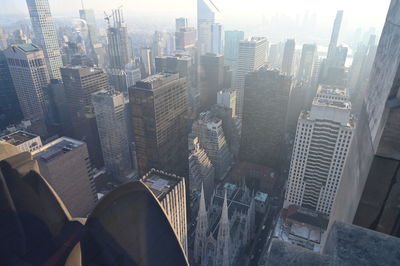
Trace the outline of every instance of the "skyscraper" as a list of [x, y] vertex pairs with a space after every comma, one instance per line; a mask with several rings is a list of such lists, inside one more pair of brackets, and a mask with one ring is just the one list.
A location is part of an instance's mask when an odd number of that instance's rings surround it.
[[224, 76], [224, 59], [223, 55], [219, 54], [208, 53], [201, 56], [200, 60], [199, 79], [200, 98], [200, 102], [201, 110], [204, 111], [208, 110], [211, 106], [217, 103], [217, 93], [223, 88]]
[[197, 0], [197, 21], [198, 47], [200, 54], [204, 54], [211, 51], [211, 41], [212, 37], [211, 32], [211, 27], [215, 22], [216, 12], [220, 12], [211, 0]]
[[330, 58], [334, 53], [338, 43], [339, 35], [342, 21], [343, 17], [343, 10], [338, 10], [336, 16], [334, 23], [330, 41], [328, 49], [327, 58]]
[[107, 90], [103, 90], [92, 94], [92, 101], [96, 118], [97, 125], [105, 167], [114, 178], [121, 182], [129, 181], [132, 177], [132, 161], [130, 155], [127, 126], [127, 121], [125, 111], [126, 105], [124, 95], [120, 92], [110, 89]]
[[143, 183], [153, 192], [159, 201], [167, 216], [185, 253], [188, 254], [188, 241], [186, 207], [186, 191], [185, 178], [159, 170], [152, 169], [142, 177]]
[[30, 120], [38, 126], [36, 134], [44, 136], [48, 133], [45, 125], [45, 118], [47, 110], [44, 88], [50, 82], [43, 51], [37, 46], [33, 44], [20, 44], [10, 46], [4, 51], [8, 64], [9, 68], [24, 118]]
[[30, 15], [32, 26], [35, 36], [35, 43], [43, 50], [44, 56], [48, 70], [49, 75], [51, 79], [61, 79], [60, 68], [63, 66], [61, 57], [61, 53], [57, 38], [56, 30], [51, 13], [49, 4], [48, 0], [26, 0], [28, 8]]
[[317, 46], [314, 44], [304, 44], [302, 50], [299, 68], [297, 74], [297, 78], [298, 80], [302, 80], [306, 82], [311, 82], [312, 75], [313, 71], [313, 67], [315, 62], [318, 58], [317, 50]]
[[140, 81], [141, 79], [141, 74], [139, 62], [135, 60], [129, 63], [125, 66], [126, 79], [126, 83], [128, 88], [135, 85], [137, 81]]
[[347, 54], [347, 48], [342, 46], [338, 46], [338, 42], [341, 25], [343, 17], [343, 11], [339, 10], [337, 12], [333, 27], [331, 38], [329, 45], [326, 59], [322, 62], [321, 66], [320, 77], [320, 83], [322, 83], [337, 86], [344, 86], [345, 73], [345, 69], [344, 65], [346, 60]]
[[284, 206], [287, 207], [292, 204], [325, 214], [330, 215], [335, 201], [346, 158], [347, 158], [351, 140], [355, 126], [355, 122], [351, 115], [351, 104], [349, 100], [347, 89], [343, 89], [332, 87], [320, 86], [317, 93], [310, 111], [304, 111], [299, 118], [289, 174], [288, 185], [286, 193]]
[[86, 142], [92, 164], [96, 167], [103, 167], [103, 160], [96, 120], [91, 97], [91, 94], [108, 88], [109, 86], [106, 73], [102, 69], [76, 66], [77, 67], [65, 67], [61, 69], [62, 78], [65, 90], [66, 97], [69, 108], [69, 113], [71, 122], [72, 136], [76, 139]]
[[293, 73], [294, 51], [295, 53], [295, 40], [293, 39], [288, 39], [285, 44], [284, 49], [282, 63], [281, 72], [287, 75], [292, 75]]
[[253, 37], [246, 40], [240, 41], [239, 47], [239, 51], [237, 67], [235, 74], [233, 85], [233, 89], [237, 90], [237, 104], [236, 111], [240, 119], [242, 117], [243, 103], [243, 93], [245, 78], [246, 74], [259, 68], [265, 64], [267, 44], [267, 39], [262, 37]]
[[241, 146], [240, 156], [242, 160], [274, 168], [278, 170], [282, 168], [282, 159], [285, 154], [283, 153], [285, 129], [285, 124], [291, 87], [291, 78], [281, 74], [275, 70], [269, 70], [265, 67], [250, 73], [246, 77], [244, 92], [244, 97]]
[[141, 81], [137, 82], [135, 86], [130, 88], [130, 95], [131, 113], [133, 122], [135, 143], [139, 169], [141, 174], [145, 173], [152, 168], [160, 169], [173, 172], [178, 174], [182, 173], [186, 174], [187, 164], [187, 110], [187, 84], [185, 78], [180, 78], [178, 74], [161, 73], [149, 77]]
[[0, 129], [4, 129], [7, 125], [18, 123], [23, 118], [15, 87], [12, 78], [7, 61], [6, 57], [3, 51], [0, 51]]
[[85, 9], [82, 7], [79, 11], [80, 18], [86, 21], [88, 29], [89, 37], [90, 37], [91, 45], [93, 45], [96, 41], [97, 43], [98, 30], [96, 25], [96, 21], [95, 14], [93, 9]]
[[193, 143], [197, 137], [201, 147], [205, 150], [215, 169], [215, 177], [220, 180], [224, 179], [226, 175], [230, 169], [233, 163], [233, 158], [232, 154], [229, 149], [229, 145], [227, 142], [224, 132], [222, 119], [215, 116], [211, 111], [200, 113], [198, 120], [194, 121], [192, 127], [192, 131], [189, 136], [189, 143]]
[[205, 195], [207, 203], [209, 203], [211, 198], [212, 193], [214, 189], [215, 168], [213, 166], [206, 152], [200, 145], [198, 136], [190, 143], [189, 141], [189, 148], [190, 152], [189, 157], [189, 187], [191, 195], [194, 195], [200, 192], [202, 188], [205, 189]]
[[92, 210], [97, 200], [96, 189], [94, 184], [93, 175], [89, 158], [86, 143], [69, 138], [63, 137], [51, 142], [33, 152], [33, 157], [38, 163], [40, 172], [46, 180], [54, 189], [58, 193], [73, 217], [86, 217]]
[[214, 53], [221, 54], [222, 52], [222, 25], [218, 23], [215, 23], [211, 25], [211, 52]]
[[[126, 75], [124, 71], [126, 63], [129, 63], [128, 38], [127, 28], [123, 16], [122, 9], [117, 9], [112, 11], [112, 15], [109, 17], [107, 17], [108, 27], [107, 31], [108, 45], [108, 58], [109, 62], [107, 71], [109, 76], [110, 83], [118, 90], [127, 94]], [[111, 16], [113, 21], [112, 26], [110, 23]]]
[[188, 19], [183, 17], [179, 17], [181, 18], [176, 18], [175, 21], [176, 28], [175, 32], [179, 32], [181, 29], [189, 27], [188, 26]]
[[123, 16], [121, 8], [116, 10], [112, 10], [112, 18], [113, 22], [111, 26], [110, 22], [108, 17], [108, 28], [107, 30], [108, 46], [109, 68], [124, 69], [125, 65], [129, 62], [128, 41], [127, 28]]
[[145, 47], [141, 49], [141, 61], [142, 73], [142, 77], [147, 77], [153, 74], [153, 70], [152, 53], [150, 48]]
[[196, 41], [196, 32], [195, 28], [188, 27], [186, 28], [182, 28], [178, 31], [175, 34], [175, 38], [176, 50], [181, 51], [186, 51], [191, 49], [195, 47]]
[[236, 31], [225, 31], [225, 35], [224, 50], [225, 65], [227, 65], [231, 67], [231, 69], [236, 69], [236, 65], [238, 58], [239, 48], [239, 44], [244, 38], [244, 32], [235, 30]]

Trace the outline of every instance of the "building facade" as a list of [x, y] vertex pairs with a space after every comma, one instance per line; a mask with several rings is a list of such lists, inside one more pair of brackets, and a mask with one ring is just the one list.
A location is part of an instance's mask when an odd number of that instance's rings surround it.
[[295, 40], [293, 39], [288, 39], [285, 44], [283, 54], [281, 70], [283, 74], [289, 75], [289, 76], [293, 74], [295, 47]]
[[46, 98], [44, 88], [50, 82], [50, 78], [43, 51], [38, 46], [31, 44], [10, 45], [4, 52], [6, 57], [13, 82], [24, 118], [32, 121], [38, 125], [38, 128], [35, 133], [45, 136], [47, 133], [45, 122], [47, 111]]
[[132, 162], [130, 154], [127, 126], [126, 111], [125, 112], [126, 104], [125, 99], [122, 93], [109, 88], [108, 90], [103, 90], [92, 94], [92, 101], [96, 118], [97, 125], [105, 167], [114, 178], [121, 182], [126, 182], [130, 180], [133, 171], [132, 166]]
[[35, 37], [35, 41], [43, 51], [45, 60], [45, 66], [47, 66], [49, 75], [51, 79], [61, 79], [60, 69], [63, 65], [62, 62], [61, 53], [57, 37], [56, 29], [52, 17], [48, 0], [26, 0]]
[[284, 206], [295, 205], [325, 214], [329, 216], [336, 198], [337, 191], [341, 178], [355, 126], [354, 121], [350, 114], [351, 110], [351, 104], [348, 98], [348, 94], [347, 90], [333, 87], [320, 86], [312, 106], [311, 111], [302, 113], [299, 119], [293, 151]]
[[198, 136], [193, 139], [192, 143], [189, 143], [189, 152], [190, 150], [189, 159], [189, 187], [191, 196], [197, 195], [201, 191], [202, 187], [205, 189], [205, 195], [207, 203], [211, 202], [210, 201], [212, 192], [214, 189], [215, 168], [213, 166], [206, 152], [200, 145]]
[[281, 168], [284, 157], [285, 125], [287, 114], [291, 84], [291, 78], [281, 74], [276, 70], [269, 70], [265, 67], [253, 72], [249, 73], [246, 77], [244, 92], [244, 102], [242, 124], [242, 133], [240, 149], [240, 157], [242, 160], [270, 167], [278, 170]]
[[239, 48], [239, 44], [244, 38], [244, 32], [235, 30], [236, 31], [225, 31], [224, 53], [225, 63], [226, 65], [230, 66], [231, 69], [236, 69], [236, 65], [238, 58]]
[[0, 129], [3, 129], [11, 124], [18, 124], [23, 117], [20, 105], [18, 99], [16, 91], [7, 61], [7, 59], [3, 51], [0, 51]]
[[236, 111], [240, 119], [242, 117], [243, 103], [244, 86], [245, 78], [248, 73], [253, 71], [259, 68], [265, 64], [267, 44], [267, 39], [262, 37], [253, 37], [246, 40], [240, 41], [239, 46], [239, 51], [237, 65], [237, 69], [235, 73], [233, 84], [233, 89], [237, 91], [237, 104]]
[[199, 79], [200, 101], [200, 107], [202, 111], [209, 110], [211, 106], [217, 103], [217, 93], [223, 88], [224, 78], [224, 59], [223, 55], [219, 54], [208, 53], [200, 57], [202, 58], [200, 60]]
[[297, 74], [297, 79], [300, 80], [307, 82], [311, 82], [312, 75], [315, 62], [318, 58], [317, 50], [317, 46], [314, 44], [304, 44], [302, 50], [299, 68]]
[[33, 152], [33, 157], [38, 163], [40, 172], [46, 180], [55, 190], [60, 196], [73, 218], [84, 218], [89, 214], [95, 205], [97, 198], [91, 165], [86, 145], [84, 142], [78, 141], [70, 138], [62, 137], [51, 142]]
[[101, 148], [97, 126], [96, 119], [92, 102], [91, 94], [108, 88], [109, 86], [106, 73], [102, 69], [76, 66], [78, 67], [66, 67], [61, 69], [62, 78], [66, 96], [71, 124], [71, 131], [70, 135], [74, 138], [86, 142], [91, 161], [94, 167], [102, 167], [104, 163]]
[[186, 173], [187, 165], [187, 135], [188, 131], [187, 120], [187, 84], [185, 78], [180, 78], [178, 74], [173, 74], [163, 73], [151, 76], [139, 82], [137, 82], [135, 86], [130, 88], [130, 99], [134, 136], [139, 169], [141, 173], [145, 173], [152, 168], [155, 168], [176, 173]]
[[177, 237], [180, 242], [185, 253], [188, 254], [187, 243], [187, 227], [186, 204], [186, 191], [185, 178], [176, 175], [153, 169], [152, 169], [143, 176], [142, 181], [155, 195], [159, 201], [165, 212]]
[[233, 158], [226, 140], [222, 123], [221, 119], [214, 115], [209, 111], [201, 113], [200, 112], [199, 119], [194, 122], [192, 126], [192, 131], [189, 136], [189, 142], [192, 143], [195, 138], [198, 138], [201, 147], [205, 150], [215, 169], [215, 175], [220, 181], [224, 178], [233, 164]]

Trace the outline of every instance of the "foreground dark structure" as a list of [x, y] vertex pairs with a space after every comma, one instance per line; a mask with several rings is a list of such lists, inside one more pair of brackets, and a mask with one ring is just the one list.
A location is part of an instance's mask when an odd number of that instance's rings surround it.
[[57, 194], [39, 173], [37, 164], [28, 152], [19, 152], [16, 147], [6, 144], [0, 144], [0, 260], [2, 265], [158, 265], [188, 265], [184, 252], [166, 216], [157, 200], [141, 181], [126, 184], [111, 192], [101, 199], [87, 219], [73, 219]]

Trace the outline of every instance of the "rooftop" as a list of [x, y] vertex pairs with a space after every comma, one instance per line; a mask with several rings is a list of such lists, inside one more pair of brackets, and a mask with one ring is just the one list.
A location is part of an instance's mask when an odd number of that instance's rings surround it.
[[340, 109], [351, 109], [351, 102], [349, 101], [343, 101], [331, 99], [321, 98], [315, 98], [313, 101], [313, 105], [319, 106], [334, 107]]
[[342, 87], [333, 86], [325, 85], [319, 85], [317, 93], [320, 94], [325, 94], [335, 96], [347, 97], [348, 96], [347, 89]]
[[175, 175], [176, 174], [171, 174], [153, 169], [145, 175], [142, 179], [142, 180], [147, 187], [152, 191], [159, 200], [162, 200], [178, 183], [182, 181], [183, 178]]
[[27, 141], [37, 138], [39, 136], [23, 131], [17, 131], [17, 132], [6, 135], [7, 136], [0, 137], [0, 141], [4, 141], [15, 146], [17, 146]]
[[42, 147], [38, 150], [33, 152], [33, 155], [36, 160], [43, 160], [47, 162], [52, 160], [77, 148], [84, 144], [83, 142], [65, 137], [61, 137], [49, 143]]
[[19, 48], [25, 52], [33, 52], [40, 51], [40, 48], [37, 46], [33, 44], [14, 44], [16, 45], [12, 45], [17, 47]]
[[268, 194], [266, 193], [261, 192], [257, 192], [255, 196], [255, 200], [260, 202], [264, 202], [264, 203], [266, 202], [268, 198]]
[[159, 74], [152, 75], [142, 80], [137, 82], [134, 88], [139, 89], [143, 89], [152, 90], [162, 85], [170, 82], [174, 80], [179, 79], [179, 74], [177, 73], [157, 73]]

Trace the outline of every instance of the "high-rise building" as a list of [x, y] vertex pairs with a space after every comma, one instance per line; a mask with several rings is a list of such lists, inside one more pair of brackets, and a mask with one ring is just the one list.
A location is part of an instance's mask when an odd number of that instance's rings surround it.
[[0, 51], [0, 129], [3, 129], [9, 125], [18, 123], [23, 118], [20, 105], [18, 99], [16, 91], [10, 71], [7, 61], [7, 59], [3, 51]]
[[174, 31], [178, 32], [182, 29], [187, 28], [188, 26], [188, 19], [183, 17], [179, 17], [181, 18], [176, 18], [175, 20], [176, 30]]
[[84, 8], [79, 10], [79, 14], [81, 19], [86, 21], [87, 26], [88, 30], [89, 38], [92, 46], [96, 41], [97, 43], [98, 30], [96, 25], [96, 21], [95, 14], [93, 9], [84, 9]]
[[341, 25], [343, 17], [343, 10], [338, 10], [336, 16], [334, 23], [330, 41], [328, 49], [327, 58], [330, 58], [335, 52], [338, 42]]
[[244, 100], [242, 124], [242, 132], [240, 156], [242, 160], [274, 168], [278, 170], [282, 169], [282, 160], [285, 155], [283, 152], [285, 131], [285, 124], [291, 87], [291, 78], [285, 75], [281, 75], [278, 70], [269, 70], [265, 67], [250, 73], [246, 77], [244, 92]]
[[211, 25], [211, 52], [214, 53], [218, 54], [222, 54], [222, 25], [218, 23], [215, 23]]
[[73, 67], [65, 67], [61, 69], [62, 78], [66, 95], [71, 123], [71, 134], [73, 138], [86, 142], [92, 164], [96, 167], [103, 167], [103, 159], [95, 115], [91, 98], [91, 94], [105, 89], [109, 88], [109, 85], [106, 74], [102, 69], [77, 66]]
[[194, 139], [198, 138], [201, 147], [205, 150], [215, 169], [215, 175], [220, 181], [224, 178], [230, 169], [233, 163], [233, 157], [226, 139], [223, 128], [222, 119], [217, 117], [209, 111], [201, 113], [200, 112], [199, 119], [194, 122], [192, 126], [192, 131], [189, 136], [189, 143], [193, 143]]
[[111, 85], [115, 87], [118, 90], [127, 94], [126, 75], [124, 71], [126, 66], [129, 62], [128, 38], [127, 27], [123, 17], [122, 9], [112, 10], [112, 15], [113, 25], [110, 24], [110, 17], [107, 18], [108, 26], [107, 32], [108, 44], [108, 67], [107, 71]]
[[341, 25], [343, 17], [343, 10], [336, 11], [337, 12], [333, 27], [331, 38], [328, 49], [327, 57], [323, 62], [321, 66], [320, 77], [320, 83], [336, 86], [345, 86], [345, 63], [347, 55], [347, 48], [342, 46], [338, 46], [338, 42]]
[[304, 111], [299, 118], [293, 151], [284, 206], [295, 205], [314, 211], [330, 215], [337, 196], [337, 192], [343, 171], [345, 162], [348, 155], [350, 144], [355, 126], [355, 122], [351, 115], [351, 104], [349, 100], [347, 89], [324, 86], [320, 86], [314, 100], [310, 111]]
[[15, 146], [21, 151], [32, 152], [42, 147], [42, 142], [40, 136], [30, 133], [22, 131], [17, 131], [10, 134], [3, 136], [0, 137], [0, 142], [6, 142]]
[[226, 90], [222, 90], [218, 92], [217, 97], [217, 104], [224, 107], [229, 108], [232, 110], [232, 117], [236, 117], [236, 108], [237, 96], [237, 92], [233, 90], [228, 89]]
[[50, 142], [33, 153], [33, 157], [38, 163], [40, 172], [49, 184], [53, 187], [65, 204], [67, 208], [73, 217], [86, 217], [92, 210], [97, 200], [96, 190], [94, 184], [93, 175], [89, 158], [86, 143], [69, 138], [63, 137]]
[[185, 253], [188, 254], [188, 249], [187, 245], [188, 239], [187, 229], [186, 202], [186, 191], [185, 178], [176, 175], [153, 169], [152, 169], [142, 177], [142, 182], [152, 191], [159, 201], [167, 216]]
[[384, 28], [382, 32], [369, 80], [363, 104], [358, 119], [357, 125], [350, 148], [347, 160], [345, 164], [332, 216], [336, 220], [348, 222], [370, 229], [393, 235], [400, 236], [398, 200], [399, 190], [398, 172], [399, 160], [398, 152], [400, 146], [399, 115], [398, 100], [399, 90], [398, 81], [400, 65], [399, 60], [400, 43], [396, 41], [400, 33], [400, 25], [399, 21], [400, 11], [399, 0], [393, 0], [390, 5]]
[[176, 50], [181, 51], [185, 51], [194, 48], [196, 43], [196, 32], [195, 28], [188, 27], [186, 28], [182, 28], [178, 31], [175, 34], [175, 38]]
[[187, 83], [185, 78], [180, 78], [178, 74], [161, 73], [151, 76], [136, 83], [135, 87], [131, 87], [129, 93], [134, 131], [134, 135], [138, 165], [141, 174], [152, 168], [161, 169], [179, 174], [186, 173], [187, 165], [187, 108]]
[[285, 44], [283, 54], [281, 72], [287, 75], [291, 75], [293, 74], [293, 70], [294, 64], [293, 66], [294, 61], [295, 45], [295, 40], [293, 39], [288, 39]]
[[200, 145], [198, 136], [191, 140], [192, 141], [189, 145], [190, 154], [189, 155], [189, 186], [190, 194], [194, 196], [200, 192], [202, 188], [205, 189], [205, 195], [207, 203], [209, 203], [211, 198], [212, 193], [214, 189], [215, 168], [213, 166], [206, 152]]
[[61, 57], [61, 53], [57, 37], [56, 29], [52, 17], [48, 0], [26, 0], [28, 8], [35, 37], [35, 42], [43, 50], [45, 61], [45, 66], [47, 66], [49, 75], [51, 79], [61, 79], [60, 68], [63, 66]]
[[92, 101], [96, 118], [97, 126], [100, 139], [101, 147], [102, 152], [106, 169], [114, 178], [121, 182], [129, 181], [132, 177], [133, 172], [129, 146], [127, 127], [127, 121], [125, 111], [126, 105], [124, 95], [120, 92], [111, 89], [103, 90], [92, 94]]
[[136, 61], [135, 61], [128, 63], [125, 67], [126, 79], [126, 83], [128, 88], [135, 85], [136, 83], [137, 82], [141, 80], [141, 75], [140, 66], [138, 62]]
[[[129, 62], [128, 41], [127, 27], [126, 26], [121, 9], [117, 9], [112, 11], [113, 24], [108, 24], [107, 34], [108, 40], [108, 50], [109, 64], [109, 68], [116, 69], [124, 69], [125, 65]], [[109, 20], [111, 18], [108, 18], [108, 23], [110, 23]]]
[[219, 54], [208, 53], [201, 56], [200, 60], [199, 77], [200, 101], [201, 110], [205, 111], [209, 109], [212, 105], [216, 104], [217, 100], [217, 93], [223, 88], [224, 76], [224, 59], [223, 55]]
[[216, 13], [220, 11], [217, 8], [211, 0], [197, 0], [197, 29], [198, 39], [197, 37], [198, 42], [197, 46], [201, 55], [211, 51], [211, 39], [212, 41], [211, 26], [215, 23]]
[[297, 74], [297, 79], [306, 82], [311, 82], [314, 64], [315, 62], [318, 58], [317, 50], [317, 46], [314, 44], [304, 44], [302, 50], [299, 68]]
[[242, 116], [243, 104], [243, 91], [244, 87], [245, 77], [248, 73], [253, 71], [259, 68], [265, 64], [266, 53], [267, 45], [267, 39], [262, 37], [253, 37], [246, 40], [240, 41], [239, 46], [239, 50], [237, 66], [237, 71], [236, 69], [233, 85], [233, 89], [237, 90], [237, 103], [236, 112], [239, 118], [243, 117]]
[[145, 47], [141, 49], [141, 63], [142, 73], [142, 77], [147, 77], [153, 74], [153, 70], [152, 53], [150, 48]]
[[225, 65], [227, 65], [232, 69], [236, 69], [237, 59], [238, 61], [239, 48], [239, 44], [244, 38], [244, 33], [245, 32], [236, 30], [234, 31], [225, 31], [225, 35], [224, 50]]
[[37, 125], [36, 134], [43, 136], [47, 135], [47, 131], [45, 123], [45, 118], [47, 110], [44, 88], [50, 81], [43, 51], [37, 46], [33, 44], [20, 44], [10, 46], [4, 51], [15, 88], [23, 115], [25, 119], [30, 120]]

